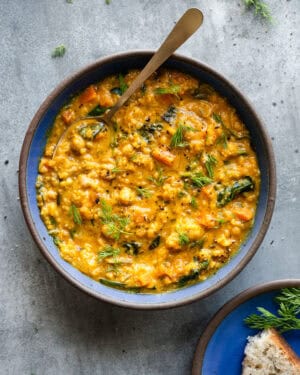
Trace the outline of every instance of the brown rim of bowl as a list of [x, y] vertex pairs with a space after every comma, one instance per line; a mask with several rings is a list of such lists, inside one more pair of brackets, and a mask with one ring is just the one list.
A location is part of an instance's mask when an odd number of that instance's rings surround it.
[[109, 297], [99, 294], [72, 277], [52, 258], [35, 228], [29, 207], [26, 185], [26, 170], [29, 151], [33, 136], [38, 125], [45, 111], [52, 103], [60, 92], [72, 82], [83, 75], [98, 69], [101, 65], [106, 64], [113, 60], [117, 60], [129, 56], [147, 56], [151, 57], [155, 51], [147, 50], [135, 50], [126, 52], [114, 54], [100, 59], [94, 62], [70, 75], [57, 86], [44, 101], [34, 116], [25, 135], [20, 155], [19, 168], [19, 188], [21, 205], [26, 222], [33, 238], [44, 256], [47, 260], [54, 268], [58, 272], [68, 281], [79, 289], [96, 298], [119, 306], [136, 309], [154, 310], [157, 309], [166, 309], [187, 304], [208, 296], [229, 282], [242, 270], [255, 254], [265, 235], [269, 226], [274, 208], [276, 192], [276, 177], [275, 160], [271, 142], [267, 134], [262, 121], [249, 101], [237, 88], [218, 72], [201, 62], [176, 54], [171, 56], [185, 63], [200, 69], [222, 81], [231, 90], [239, 95], [245, 103], [249, 110], [255, 118], [267, 149], [269, 178], [268, 195], [267, 207], [261, 228], [248, 252], [236, 268], [232, 270], [222, 279], [204, 291], [178, 301], [174, 301], [165, 303], [147, 304], [138, 304], [120, 300], [116, 301]]
[[198, 342], [194, 355], [192, 371], [192, 375], [207, 375], [202, 373], [202, 367], [205, 354], [207, 346], [211, 338], [221, 322], [223, 321], [226, 316], [230, 313], [237, 307], [246, 301], [260, 294], [287, 287], [300, 287], [300, 279], [282, 279], [256, 285], [251, 287], [240, 293], [234, 297], [222, 306], [212, 318], [207, 325], [202, 334]]

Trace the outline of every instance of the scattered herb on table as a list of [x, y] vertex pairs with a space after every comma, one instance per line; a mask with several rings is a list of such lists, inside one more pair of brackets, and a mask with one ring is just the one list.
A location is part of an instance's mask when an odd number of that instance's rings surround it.
[[51, 58], [63, 57], [66, 52], [66, 47], [64, 45], [60, 45], [58, 46], [53, 50], [51, 56], [53, 57]]
[[269, 7], [264, 1], [258, 0], [244, 0], [245, 5], [249, 8], [253, 8], [256, 15], [259, 15], [263, 18], [271, 22], [273, 20]]
[[279, 306], [277, 311], [277, 315], [272, 313], [266, 309], [262, 307], [257, 307], [257, 309], [260, 313], [260, 315], [256, 314], [252, 314], [243, 321], [251, 328], [256, 329], [260, 329], [275, 328], [281, 333], [291, 330], [300, 329], [300, 288], [293, 288], [286, 288], [282, 289], [279, 295], [275, 297], [275, 301]]

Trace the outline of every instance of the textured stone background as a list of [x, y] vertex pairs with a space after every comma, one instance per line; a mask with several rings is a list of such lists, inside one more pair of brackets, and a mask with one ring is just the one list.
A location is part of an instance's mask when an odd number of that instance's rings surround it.
[[[276, 21], [271, 26], [246, 10], [241, 0], [217, 0], [213, 1], [189, 0], [112, 0], [109, 6], [102, 0], [75, 0], [70, 5], [64, 0], [0, 0], [0, 125], [1, 129], [0, 146], [1, 195], [0, 203], [0, 374], [45, 375], [76, 374], [165, 374], [189, 374], [196, 343], [208, 320], [224, 302], [246, 288], [260, 282], [281, 278], [298, 277], [300, 272], [299, 188], [299, 105], [300, 95], [299, 76], [300, 0], [268, 0]], [[157, 48], [174, 23], [186, 9], [193, 6], [202, 9], [205, 16], [205, 23], [195, 36], [180, 49], [180, 53], [202, 60], [223, 73], [250, 98], [265, 122], [275, 149], [278, 177], [278, 194], [275, 212], [269, 231], [259, 251], [243, 272], [223, 289], [206, 299], [185, 307], [161, 312], [144, 312], [127, 310], [102, 303], [78, 291], [59, 276], [46, 262], [31, 239], [23, 218], [18, 199], [17, 175], [19, 152], [28, 125], [38, 107], [52, 89], [70, 73], [102, 56], [130, 49]], [[62, 42], [69, 48], [62, 59], [50, 58], [51, 50]]]

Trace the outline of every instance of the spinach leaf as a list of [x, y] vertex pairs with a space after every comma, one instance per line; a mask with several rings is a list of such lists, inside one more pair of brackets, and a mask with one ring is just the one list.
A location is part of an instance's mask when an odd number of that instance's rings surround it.
[[196, 269], [191, 270], [189, 274], [183, 276], [179, 279], [178, 284], [179, 287], [184, 287], [189, 281], [196, 280], [200, 274], [203, 270], [207, 269], [208, 265], [209, 265], [209, 261], [204, 261], [200, 263], [199, 262], [199, 267]]
[[141, 243], [135, 242], [126, 242], [122, 244], [122, 247], [125, 248], [125, 252], [130, 255], [138, 255], [141, 247]]
[[96, 107], [91, 110], [88, 114], [88, 116], [98, 116], [104, 114], [107, 109], [109, 109], [109, 107], [102, 107], [99, 105], [96, 106]]
[[151, 243], [149, 247], [149, 250], [152, 250], [158, 247], [160, 243], [161, 237], [160, 235], [159, 235], [155, 237]]
[[223, 207], [231, 201], [238, 195], [244, 192], [254, 190], [254, 183], [251, 177], [247, 176], [235, 182], [234, 183], [233, 185], [225, 187], [221, 190], [218, 193], [217, 200], [217, 204], [219, 207]]
[[175, 106], [171, 105], [168, 109], [167, 112], [166, 112], [162, 115], [162, 119], [169, 123], [170, 123], [174, 120], [176, 116], [177, 110]]

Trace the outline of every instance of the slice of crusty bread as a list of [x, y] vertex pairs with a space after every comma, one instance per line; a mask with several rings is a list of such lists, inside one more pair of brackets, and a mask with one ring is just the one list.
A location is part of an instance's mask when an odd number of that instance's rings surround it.
[[243, 361], [243, 366], [242, 375], [275, 375], [279, 374], [286, 375], [300, 375], [300, 359], [277, 331], [273, 329], [267, 329], [256, 335], [248, 338], [248, 343], [245, 349], [245, 357]]

